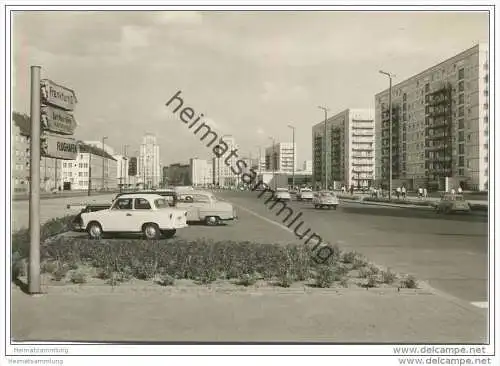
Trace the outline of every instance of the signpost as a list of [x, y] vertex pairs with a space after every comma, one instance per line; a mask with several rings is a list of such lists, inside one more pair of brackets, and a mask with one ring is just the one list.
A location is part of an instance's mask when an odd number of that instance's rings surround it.
[[42, 103], [60, 108], [67, 111], [73, 111], [77, 102], [76, 96], [73, 90], [70, 89], [57, 84], [52, 81], [44, 78], [41, 82], [41, 91]]
[[[74, 110], [77, 100], [74, 91], [46, 79], [41, 80], [41, 66], [31, 66], [31, 85], [30, 118], [31, 125], [30, 144], [30, 182], [29, 215], [30, 247], [29, 253], [28, 290], [29, 294], [41, 294], [40, 263], [40, 157], [44, 156], [58, 159], [71, 160], [75, 159], [77, 155], [77, 146], [74, 139], [66, 135], [73, 135], [77, 125], [74, 116], [69, 112]], [[53, 133], [45, 133], [49, 130]]]
[[75, 139], [69, 137], [53, 134], [46, 133], [42, 137], [42, 139], [45, 143], [45, 151], [43, 151], [43, 156], [50, 157], [65, 160], [75, 160], [77, 156], [77, 145]]
[[62, 110], [49, 106], [44, 106], [41, 110], [41, 115], [42, 125], [44, 129], [50, 131], [66, 135], [73, 135], [75, 130], [77, 126], [77, 122], [72, 114]]

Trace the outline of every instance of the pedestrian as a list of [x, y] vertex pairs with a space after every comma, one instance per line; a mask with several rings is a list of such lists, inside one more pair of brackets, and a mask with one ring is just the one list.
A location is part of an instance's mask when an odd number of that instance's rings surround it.
[[420, 187], [418, 189], [418, 197], [420, 200], [423, 196], [423, 189], [424, 188]]
[[406, 199], [406, 187], [403, 185], [401, 189], [402, 194], [402, 198], [405, 199]]
[[401, 187], [397, 187], [396, 192], [396, 196], [398, 200], [400, 199], [401, 191]]
[[428, 193], [427, 188], [424, 187], [423, 191], [424, 197], [425, 198], [427, 199]]
[[350, 192], [352, 196], [354, 193], [354, 185], [351, 185]]
[[458, 188], [458, 194], [461, 195], [463, 193], [462, 188], [460, 185]]
[[455, 196], [456, 192], [454, 188], [451, 188], [451, 195], [454, 196]]

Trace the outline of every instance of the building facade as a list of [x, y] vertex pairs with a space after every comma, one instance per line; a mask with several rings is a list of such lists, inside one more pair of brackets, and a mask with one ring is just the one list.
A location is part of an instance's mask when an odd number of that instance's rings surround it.
[[[431, 190], [445, 190], [447, 180], [456, 188], [460, 185], [463, 189], [488, 190], [488, 154], [489, 118], [488, 114], [489, 72], [487, 45], [479, 44], [459, 54], [393, 86], [392, 91], [392, 171], [393, 185], [405, 184], [412, 188], [424, 186]], [[389, 89], [375, 95], [376, 117], [376, 139], [381, 143], [377, 145], [376, 156], [376, 175], [381, 184], [388, 185], [390, 172], [389, 117]]]
[[[24, 115], [14, 112], [12, 118], [11, 141], [11, 188], [13, 194], [29, 194], [30, 170], [30, 120], [29, 116]], [[40, 164], [40, 188], [42, 192], [49, 192], [54, 189], [58, 190], [61, 176], [61, 168], [62, 160], [48, 157], [41, 157]]]
[[158, 147], [156, 137], [152, 134], [147, 134], [143, 137], [143, 141], [140, 148], [138, 163], [138, 179], [143, 183], [146, 188], [157, 188], [161, 185], [162, 177], [159, 145]]
[[78, 145], [77, 159], [73, 160], [66, 160], [62, 162], [62, 173], [60, 186], [65, 190], [88, 190], [90, 185], [91, 191], [108, 190], [116, 189], [118, 187], [117, 174], [117, 162], [114, 157], [96, 146], [87, 145], [81, 141]]
[[229, 135], [225, 135], [220, 138], [227, 144], [228, 148], [227, 152], [220, 158], [215, 156], [212, 159], [212, 184], [227, 187], [237, 185], [239, 182], [240, 177], [232, 172], [231, 167], [236, 167], [236, 162], [240, 159], [233, 156], [229, 159], [227, 158], [232, 150], [236, 150], [240, 147], [236, 143], [234, 137]]
[[311, 160], [305, 160], [302, 165], [302, 167], [301, 171], [306, 172], [310, 174], [312, 174], [313, 168], [313, 161]]
[[117, 186], [120, 187], [127, 188], [131, 186], [131, 181], [129, 178], [129, 157], [123, 155], [118, 154], [113, 156], [117, 163]]
[[296, 170], [296, 159], [297, 155], [296, 144], [287, 142], [286, 143], [280, 142], [266, 148], [265, 153], [265, 158], [266, 170], [269, 171], [275, 170], [276, 171], [280, 171], [288, 173], [293, 173], [294, 170]]
[[205, 186], [213, 184], [213, 168], [211, 160], [207, 160], [195, 158], [191, 158], [189, 163], [190, 167], [190, 179], [193, 186]]
[[347, 109], [327, 119], [326, 126], [324, 121], [317, 124], [312, 128], [313, 154], [312, 170], [313, 182], [316, 187], [324, 187], [327, 178], [329, 188], [339, 188], [343, 185], [347, 187], [370, 187], [374, 181], [375, 159], [375, 128], [374, 111], [370, 109]]

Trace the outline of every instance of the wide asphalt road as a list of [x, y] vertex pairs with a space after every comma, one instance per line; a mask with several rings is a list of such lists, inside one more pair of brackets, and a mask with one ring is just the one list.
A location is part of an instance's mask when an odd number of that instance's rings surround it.
[[[432, 211], [403, 208], [390, 208], [364, 205], [350, 202], [342, 204], [338, 210], [315, 210], [310, 203], [290, 202], [290, 206], [296, 214], [303, 213], [292, 229], [303, 220], [300, 233], [310, 228], [328, 242], [337, 243], [344, 249], [357, 250], [376, 263], [389, 267], [398, 272], [414, 274], [420, 279], [427, 281], [435, 288], [470, 302], [487, 302], [488, 253], [487, 218], [482, 216], [450, 215], [438, 215]], [[264, 203], [266, 199], [258, 199], [258, 192], [216, 192], [216, 195], [235, 204], [240, 218], [237, 222], [228, 226], [213, 228], [202, 226], [195, 226], [179, 231], [178, 235], [189, 240], [202, 237], [217, 240], [243, 240], [265, 242], [301, 242], [296, 236], [281, 226], [285, 214], [277, 217], [278, 205], [273, 212]], [[78, 212], [79, 208], [67, 209], [66, 205], [70, 203], [94, 201], [99, 202], [110, 202], [114, 194], [91, 197], [60, 198], [41, 201], [41, 222], [57, 217]], [[14, 201], [12, 205], [12, 231], [28, 226], [29, 218], [28, 201]]]
[[[342, 203], [338, 210], [314, 209], [311, 203], [304, 203], [293, 201], [288, 204], [295, 212], [293, 217], [301, 211], [302, 215], [292, 228], [304, 221], [299, 233], [310, 228], [329, 243], [338, 243], [341, 248], [356, 250], [378, 264], [386, 266], [396, 271], [415, 275], [438, 290], [470, 302], [487, 302], [488, 254], [488, 222], [486, 216], [474, 215], [439, 215], [431, 210], [372, 206], [349, 202]], [[281, 224], [286, 217], [286, 213], [276, 216], [282, 205], [277, 205], [273, 210], [265, 205], [265, 198], [258, 198], [260, 192], [233, 192], [223, 191], [215, 194], [235, 204], [240, 211], [251, 212], [267, 220]], [[283, 235], [294, 236], [294, 234], [283, 230]]]

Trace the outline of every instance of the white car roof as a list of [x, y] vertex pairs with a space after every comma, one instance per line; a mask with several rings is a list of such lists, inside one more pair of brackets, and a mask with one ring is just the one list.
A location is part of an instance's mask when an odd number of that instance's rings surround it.
[[178, 192], [178, 195], [197, 195], [195, 194], [204, 195], [210, 195], [210, 196], [214, 195], [213, 193], [208, 191], [195, 190], [192, 190], [188, 191]]
[[282, 192], [288, 192], [288, 189], [286, 188], [277, 188], [277, 191]]
[[119, 199], [126, 198], [136, 198], [155, 199], [164, 199], [164, 197], [158, 194], [145, 194], [135, 193], [131, 193], [129, 194], [124, 194], [118, 197], [117, 200]]

